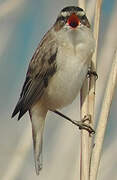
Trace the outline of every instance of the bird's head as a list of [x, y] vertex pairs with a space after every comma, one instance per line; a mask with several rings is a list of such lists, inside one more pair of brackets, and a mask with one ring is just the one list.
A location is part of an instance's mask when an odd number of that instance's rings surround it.
[[60, 31], [61, 29], [68, 30], [75, 30], [79, 29], [79, 28], [84, 26], [88, 28], [90, 28], [90, 25], [85, 13], [83, 10], [83, 9], [80, 8], [75, 6], [68, 6], [70, 7], [65, 7], [65, 8], [61, 10], [60, 14], [59, 14], [54, 26], [55, 27], [55, 31]]

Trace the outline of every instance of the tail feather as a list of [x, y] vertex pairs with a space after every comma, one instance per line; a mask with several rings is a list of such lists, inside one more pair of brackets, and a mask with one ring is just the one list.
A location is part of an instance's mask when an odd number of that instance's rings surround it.
[[12, 114], [12, 119], [19, 111], [20, 113], [20, 109], [22, 108], [22, 102], [20, 101], [19, 100]]
[[18, 120], [20, 120], [22, 116], [26, 113], [28, 109], [26, 109], [23, 105], [23, 103], [21, 99], [20, 99], [17, 104], [13, 112], [11, 117], [13, 118], [15, 115], [19, 113], [18, 118]]
[[43, 165], [42, 152], [43, 139], [42, 135], [43, 137], [43, 131], [38, 132], [36, 135], [33, 135], [33, 139], [34, 151], [34, 156], [35, 164], [36, 174], [39, 175], [40, 170], [41, 170]]
[[35, 164], [36, 174], [39, 175], [39, 173], [42, 168], [42, 153], [43, 139], [43, 135], [45, 122], [45, 118], [47, 113], [47, 110], [45, 110], [41, 107], [42, 108], [35, 109], [38, 107], [34, 107], [36, 108], [33, 108], [33, 110], [30, 110], [30, 114], [32, 125], [32, 130], [33, 142], [34, 152], [34, 156]]

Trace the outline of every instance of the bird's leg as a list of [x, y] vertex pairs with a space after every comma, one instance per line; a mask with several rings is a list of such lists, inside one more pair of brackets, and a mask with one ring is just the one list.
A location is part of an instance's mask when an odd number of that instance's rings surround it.
[[68, 117], [60, 112], [56, 110], [52, 112], [54, 112], [55, 113], [66, 119], [74, 124], [80, 128], [78, 129], [84, 129], [88, 131], [90, 133], [94, 134], [95, 132], [91, 126], [83, 122], [87, 121], [85, 120], [90, 120], [89, 115], [84, 117], [83, 120], [79, 121], [73, 120]]
[[95, 76], [96, 81], [98, 79], [98, 75], [97, 75], [96, 71], [92, 71], [90, 66], [88, 69], [87, 76], [87, 78], [90, 78], [92, 75]]

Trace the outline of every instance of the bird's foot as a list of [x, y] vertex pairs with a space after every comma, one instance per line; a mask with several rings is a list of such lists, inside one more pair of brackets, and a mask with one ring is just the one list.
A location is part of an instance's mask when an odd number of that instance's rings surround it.
[[95, 132], [93, 128], [89, 125], [85, 123], [85, 121], [89, 121], [90, 123], [91, 119], [91, 116], [89, 115], [85, 115], [83, 119], [80, 121], [74, 121], [75, 123], [79, 128], [79, 129], [83, 129], [87, 130], [90, 134], [95, 134]]
[[60, 112], [56, 110], [52, 111], [57, 114], [67, 120], [79, 127], [79, 129], [83, 129], [87, 130], [90, 134], [94, 134], [95, 132], [91, 126], [85, 123], [85, 121], [91, 121], [91, 116], [89, 115], [84, 116], [84, 118], [80, 121], [73, 120]]
[[99, 79], [98, 78], [98, 73], [97, 75], [96, 71], [92, 71], [90, 67], [89, 68], [87, 74], [87, 78], [90, 78], [91, 76], [95, 76], [95, 80]]

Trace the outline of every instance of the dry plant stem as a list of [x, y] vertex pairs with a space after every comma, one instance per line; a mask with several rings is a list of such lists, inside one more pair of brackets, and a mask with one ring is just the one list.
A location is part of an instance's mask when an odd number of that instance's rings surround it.
[[[81, 151], [80, 168], [80, 180], [89, 180], [89, 142], [88, 144], [89, 140], [89, 133], [87, 131], [83, 130], [81, 130]], [[85, 118], [83, 117], [88, 114], [88, 96], [87, 96], [89, 89], [88, 83], [88, 79], [86, 79], [83, 84], [80, 94], [80, 105], [81, 119]], [[81, 8], [85, 9], [85, 0], [79, 0], [78, 3], [78, 4]], [[88, 123], [87, 121], [86, 123]]]
[[[94, 32], [93, 32], [96, 43], [95, 51], [92, 58], [91, 67], [91, 71], [95, 71], [96, 73], [96, 65], [97, 53], [98, 43], [99, 29], [100, 15], [102, 0], [97, 0], [96, 3], [95, 13], [94, 26]], [[89, 95], [89, 104], [90, 102], [89, 109], [89, 115], [90, 113], [92, 118], [91, 119], [92, 127], [94, 124], [94, 113], [95, 97], [95, 90], [96, 80], [95, 76], [92, 76], [90, 79], [90, 91], [88, 97]]]
[[96, 180], [97, 178], [98, 169], [100, 161], [101, 153], [104, 137], [107, 124], [108, 117], [110, 108], [112, 102], [112, 98], [114, 93], [115, 88], [117, 79], [117, 52], [116, 50], [115, 54], [111, 70], [109, 78], [108, 83], [105, 94], [103, 104], [101, 109], [102, 109], [100, 116], [99, 121], [97, 128], [95, 140], [95, 144], [92, 155], [91, 165], [90, 180]]
[[86, 7], [86, 13], [90, 23], [91, 23], [94, 17], [95, 9], [96, 0], [89, 0]]
[[[88, 80], [85, 81], [81, 91], [81, 118], [85, 117], [83, 116], [89, 114], [91, 115], [91, 125], [95, 124], [94, 123], [94, 113], [95, 95], [95, 82], [96, 80], [94, 76], [91, 76], [89, 85], [88, 82]], [[83, 180], [89, 180], [90, 160], [92, 148], [92, 138], [90, 138], [88, 133], [86, 131], [82, 130], [81, 135], [81, 160], [80, 179]], [[91, 69], [92, 71], [96, 71], [96, 62], [97, 54], [98, 38], [99, 26], [100, 12], [102, 0], [97, 0], [96, 3], [96, 8], [94, 24], [94, 37], [96, 41], [96, 46], [94, 54], [92, 60], [91, 65]]]
[[[94, 30], [93, 32], [96, 43], [95, 51], [92, 58], [91, 65], [91, 71], [95, 71], [96, 73], [96, 68], [97, 62], [96, 64], [97, 56], [98, 43], [99, 31], [100, 18], [101, 10], [102, 0], [97, 0], [96, 3], [95, 11], [94, 24]], [[89, 96], [89, 113], [91, 116], [91, 126], [94, 127], [94, 117], [95, 119], [94, 114], [95, 98], [95, 92], [96, 84], [96, 80], [95, 76], [92, 76], [90, 79], [90, 84], [88, 98]], [[90, 159], [91, 161], [92, 146], [93, 146], [92, 141], [92, 137], [90, 137], [89, 140], [89, 153]], [[89, 170], [90, 172], [90, 169]]]
[[[89, 133], [87, 131], [83, 130], [81, 130], [81, 156], [80, 171], [80, 180], [89, 180]], [[81, 90], [80, 101], [81, 104], [80, 105], [81, 109], [80, 107], [81, 111], [81, 119], [83, 119], [86, 114], [87, 116], [88, 112], [88, 96], [85, 97], [86, 93], [87, 94], [89, 90], [88, 86], [89, 88], [88, 83], [88, 79], [86, 79]], [[89, 122], [85, 122], [88, 124], [89, 124]]]
[[78, 0], [78, 6], [85, 10], [85, 0]]

